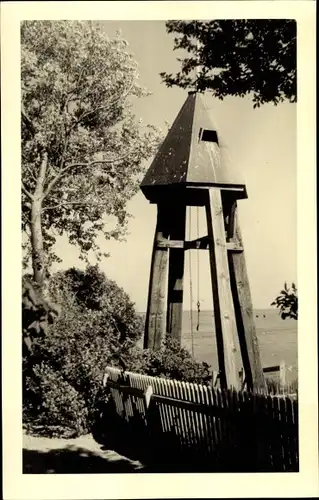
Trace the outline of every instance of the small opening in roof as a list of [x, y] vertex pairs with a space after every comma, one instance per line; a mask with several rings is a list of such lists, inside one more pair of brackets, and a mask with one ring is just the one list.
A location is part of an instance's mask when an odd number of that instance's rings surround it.
[[217, 132], [213, 130], [205, 129], [201, 130], [200, 140], [207, 142], [216, 142], [218, 145], [218, 141]]

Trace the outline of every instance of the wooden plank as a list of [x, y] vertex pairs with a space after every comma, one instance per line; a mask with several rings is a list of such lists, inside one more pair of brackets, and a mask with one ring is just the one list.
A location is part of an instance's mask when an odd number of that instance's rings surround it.
[[[181, 426], [181, 430], [183, 438], [183, 444], [184, 448], [188, 448], [189, 444], [188, 433], [189, 435], [187, 416], [184, 408], [180, 407], [179, 409]], [[177, 397], [182, 400], [183, 398], [183, 382], [179, 381], [176, 381], [176, 389]]]
[[[255, 388], [265, 391], [266, 387], [261, 361], [257, 335], [253, 315], [253, 308], [249, 283], [244, 252], [229, 252], [228, 257], [230, 280], [238, 334], [243, 365], [246, 377], [247, 387], [250, 391]], [[232, 208], [234, 239], [244, 249], [237, 214], [237, 205], [235, 202]]]
[[[177, 421], [178, 417], [177, 415], [177, 411], [178, 405], [177, 407], [175, 406], [167, 405], [167, 412], [169, 416], [169, 422], [170, 432], [176, 434], [177, 436], [179, 435], [177, 427], [178, 426]], [[174, 389], [174, 383], [175, 381], [167, 379], [163, 379], [165, 380], [166, 392], [171, 398], [175, 398]], [[162, 403], [163, 405], [163, 401], [162, 399]]]
[[228, 252], [243, 252], [243, 247], [236, 241], [228, 241], [230, 242], [226, 242], [226, 247]]
[[[169, 253], [168, 276], [167, 314], [167, 326], [166, 330], [169, 337], [181, 342], [182, 328], [183, 296], [184, 262], [184, 248], [170, 248]], [[170, 214], [170, 239], [175, 240], [185, 240], [186, 220], [186, 204], [183, 203], [183, 200], [179, 200], [179, 204], [172, 207]]]
[[254, 418], [253, 405], [253, 394], [244, 390], [243, 395], [244, 408], [246, 420], [245, 425], [247, 426], [246, 441], [245, 445], [246, 451], [245, 462], [246, 472], [254, 472], [256, 465], [256, 422]]
[[159, 403], [155, 401], [154, 396], [154, 394], [161, 394], [162, 388], [161, 390], [160, 378], [158, 377], [148, 377], [148, 382], [152, 385], [153, 389], [153, 396], [152, 401], [154, 405], [154, 411], [157, 424], [157, 426], [156, 431], [159, 437], [159, 439], [161, 439], [160, 434], [165, 431], [164, 430], [166, 423], [165, 415], [164, 414], [163, 409], [164, 408], [160, 407]]
[[[216, 419], [213, 415], [206, 414], [206, 420], [210, 439], [211, 445], [211, 451], [215, 461], [218, 457], [217, 441], [216, 428]], [[213, 390], [207, 387], [203, 387], [203, 392], [204, 402], [206, 405], [213, 406], [212, 391]]]
[[[185, 409], [181, 406], [179, 408], [181, 426], [181, 430], [183, 447], [186, 449], [189, 447], [188, 431], [189, 427], [186, 413]], [[184, 399], [183, 392], [183, 382], [179, 381], [176, 381], [176, 393], [179, 400], [183, 400]]]
[[281, 391], [285, 391], [284, 390], [286, 386], [286, 368], [285, 361], [281, 361], [280, 365], [279, 374], [279, 382]]
[[299, 471], [299, 419], [299, 414], [298, 403], [297, 399], [292, 401], [293, 412], [294, 432], [294, 448], [296, 451], [295, 455], [295, 459], [296, 471]]
[[[219, 184], [218, 186], [215, 186], [219, 189], [225, 189], [228, 191], [238, 191], [242, 192], [244, 189], [244, 187], [242, 186], [236, 186], [232, 184], [223, 185], [223, 186]], [[188, 182], [187, 189], [189, 190], [202, 189], [204, 190], [210, 187], [211, 187], [211, 183], [206, 183], [206, 185], [201, 185], [191, 186]]]
[[240, 418], [239, 411], [240, 413], [238, 398], [238, 393], [235, 391], [231, 391], [230, 397], [230, 401], [231, 410], [233, 414], [234, 418], [232, 420], [232, 430], [231, 434], [233, 454], [234, 458], [234, 463], [239, 463], [241, 459], [240, 438], [239, 440], [240, 428]]
[[153, 389], [151, 385], [149, 385], [145, 391], [144, 394], [144, 398], [145, 406], [146, 410], [147, 410], [150, 404], [151, 398], [153, 394]]
[[[179, 410], [181, 426], [181, 434], [182, 444], [184, 448], [188, 447], [188, 438], [187, 434], [188, 432], [188, 428], [186, 416], [184, 409], [180, 406], [179, 405]], [[176, 391], [178, 399], [182, 399], [182, 386], [180, 381], [176, 381]]]
[[248, 432], [246, 411], [243, 397], [244, 391], [240, 391], [235, 393], [237, 393], [238, 416], [238, 428], [237, 432], [238, 448], [238, 455], [241, 460], [241, 465], [242, 469], [239, 470], [244, 469], [244, 464], [247, 451], [246, 449], [247, 437]]
[[263, 368], [263, 372], [266, 373], [276, 372], [280, 370], [280, 365], [276, 365], [272, 366], [266, 367]]
[[[297, 428], [294, 421], [294, 416], [293, 403], [290, 397], [286, 398], [287, 420], [290, 429], [288, 442], [289, 450], [290, 466], [290, 470], [297, 472], [298, 470], [298, 442], [295, 438], [297, 435]], [[297, 442], [297, 447], [296, 445]]]
[[190, 411], [188, 410], [188, 406], [193, 404], [192, 403], [189, 391], [189, 384], [186, 382], [182, 382], [182, 392], [183, 396], [182, 407], [184, 411], [186, 419], [187, 419], [187, 435], [188, 447], [192, 447], [194, 442], [194, 435], [193, 424], [192, 415]]
[[209, 237], [207, 236], [203, 236], [189, 241], [185, 241], [185, 249], [207, 249], [209, 245]]
[[159, 241], [158, 240], [156, 244], [157, 248], [177, 248], [181, 249], [185, 248], [185, 242], [182, 240], [172, 240], [164, 239], [166, 240]]
[[150, 274], [147, 309], [145, 323], [144, 348], [155, 349], [160, 349], [165, 333], [165, 307], [166, 285], [166, 277], [168, 258], [168, 252], [167, 248], [158, 248], [157, 243], [168, 237], [169, 215], [167, 207], [163, 204], [158, 206], [157, 222], [154, 239]]
[[[209, 239], [208, 235], [203, 237], [189, 241], [164, 239], [156, 241], [156, 248], [160, 249], [165, 248], [175, 248], [188, 250], [191, 249], [198, 249], [205, 250], [209, 248]], [[242, 252], [244, 248], [235, 241], [231, 241], [226, 243], [227, 251], [234, 252]]]
[[[189, 411], [196, 412], [203, 412], [206, 414], [211, 414], [219, 417], [219, 418], [225, 415], [230, 415], [230, 411], [226, 408], [221, 407], [216, 398], [212, 406], [208, 405], [203, 405], [199, 403], [194, 402], [183, 399], [183, 400], [178, 399], [167, 396], [159, 395], [154, 393], [153, 398], [155, 401], [164, 403], [170, 406], [179, 406]], [[183, 382], [183, 395], [185, 399], [185, 394], [190, 389], [187, 389], [187, 383]], [[219, 389], [213, 391], [213, 394], [218, 393]]]
[[236, 350], [235, 338], [236, 324], [230, 283], [223, 212], [220, 189], [209, 189], [206, 210], [208, 233], [210, 240], [210, 246], [209, 250], [214, 309], [215, 327], [217, 343], [220, 374], [220, 382], [222, 388], [232, 387], [236, 389], [240, 388], [240, 384], [236, 362]]
[[274, 463], [274, 472], [280, 472], [284, 471], [283, 463], [284, 457], [283, 458], [282, 437], [282, 433], [280, 417], [279, 398], [273, 396], [272, 400], [273, 410], [273, 416], [274, 428], [271, 436], [272, 438], [273, 455]]
[[[210, 431], [210, 426], [208, 425], [207, 416], [205, 413], [201, 413], [202, 436], [203, 440], [203, 446], [205, 446], [206, 450], [206, 455], [208, 456], [212, 456], [213, 454], [212, 437]], [[198, 385], [198, 401], [203, 405], [207, 404], [206, 403], [205, 398], [205, 391], [206, 387], [202, 385]]]
[[229, 414], [227, 406], [227, 401], [225, 400], [226, 390], [217, 389], [216, 391], [218, 406], [221, 411], [222, 411], [220, 420], [221, 426], [220, 424], [221, 434], [221, 441], [220, 445], [222, 449], [223, 456], [226, 457], [230, 448], [229, 437]]
[[141, 397], [137, 398], [136, 403], [138, 410], [143, 417], [146, 418], [147, 408], [145, 402], [146, 404], [145, 397], [145, 392], [148, 388], [144, 389], [143, 384], [143, 382], [140, 375], [138, 373], [134, 378], [131, 373], [128, 376], [130, 383], [131, 387], [137, 388], [138, 389], [144, 391], [144, 401]]
[[265, 399], [265, 404], [267, 419], [266, 418], [265, 434], [265, 438], [267, 445], [267, 450], [268, 462], [270, 470], [273, 471], [275, 470], [276, 462], [276, 458], [274, 455], [273, 444], [272, 446], [273, 438], [273, 427], [274, 421], [273, 402], [273, 398], [268, 395]]
[[[156, 400], [156, 394], [153, 395], [153, 400], [157, 405], [161, 417], [162, 429], [163, 432], [168, 432], [168, 419], [165, 405], [160, 404], [160, 402]], [[163, 382], [160, 378], [157, 380], [159, 392], [163, 392]]]
[[[207, 434], [206, 421], [206, 417], [205, 413], [201, 412], [199, 414], [198, 412], [199, 425], [199, 429], [200, 445], [202, 452], [203, 458], [208, 456], [209, 454], [209, 445], [207, 441], [208, 436]], [[203, 400], [201, 388], [202, 386], [195, 384], [192, 386], [194, 387], [195, 397], [195, 401], [203, 406], [205, 404]]]
[[[170, 407], [172, 406], [167, 404], [166, 403], [164, 399], [162, 399], [162, 405], [165, 406], [167, 419], [168, 431], [170, 432], [174, 431], [174, 408]], [[170, 386], [170, 380], [166, 379], [162, 379], [162, 383], [164, 386], [164, 394], [168, 394], [170, 398], [171, 397]]]
[[111, 380], [110, 379], [107, 383], [109, 387], [115, 388], [116, 389], [120, 392], [126, 394], [131, 394], [142, 398], [144, 395], [144, 390], [142, 389], [135, 388], [130, 386], [122, 385], [117, 382], [115, 382]]
[[[206, 237], [199, 238], [195, 240], [188, 241], [176, 240], [160, 240], [156, 242], [156, 248], [160, 249], [163, 248], [175, 248], [188, 250], [191, 249], [198, 249], [205, 250], [209, 248], [209, 239], [206, 235]], [[243, 248], [236, 242], [227, 242], [226, 247], [227, 251], [238, 252], [242, 252]]]
[[219, 403], [217, 397], [217, 395], [218, 389], [212, 389], [210, 396], [212, 402], [212, 406], [210, 408], [214, 408], [214, 412], [211, 412], [214, 416], [215, 431], [216, 439], [216, 450], [218, 450], [218, 455], [221, 456], [222, 431], [221, 422], [221, 418], [222, 412], [220, 408], [219, 407]]
[[[202, 447], [201, 440], [202, 442], [201, 435], [201, 427], [200, 416], [201, 412], [197, 412], [191, 412], [191, 415], [193, 423], [195, 442], [197, 453], [200, 453]], [[192, 401], [197, 402], [197, 405], [198, 403], [201, 408], [203, 406], [202, 405], [196, 401], [196, 397], [197, 393], [195, 384], [190, 383], [189, 388], [191, 396]]]
[[229, 438], [229, 442], [232, 452], [231, 454], [232, 462], [235, 463], [236, 451], [237, 442], [236, 441], [236, 420], [237, 412], [238, 408], [235, 406], [236, 402], [233, 397], [234, 390], [227, 390], [225, 397], [227, 407], [229, 411], [230, 417], [228, 420], [229, 427], [228, 434]]
[[286, 403], [287, 398], [280, 398], [279, 404], [280, 408], [281, 420], [282, 435], [283, 455], [284, 471], [291, 471], [290, 445], [290, 441], [289, 436], [292, 430], [289, 425], [289, 421], [288, 410]]
[[267, 452], [267, 448], [264, 429], [266, 426], [266, 418], [265, 397], [262, 395], [254, 392], [253, 397], [253, 408], [255, 425], [256, 461], [256, 468], [262, 472], [266, 472], [269, 468], [269, 458]]

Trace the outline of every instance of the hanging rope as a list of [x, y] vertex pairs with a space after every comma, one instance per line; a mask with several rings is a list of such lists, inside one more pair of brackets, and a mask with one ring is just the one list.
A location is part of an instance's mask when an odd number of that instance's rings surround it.
[[[189, 249], [189, 258], [188, 260], [189, 264], [189, 268], [190, 290], [190, 323], [191, 339], [191, 343], [192, 355], [194, 358], [194, 342], [193, 321], [193, 299], [192, 278], [192, 269], [191, 256], [191, 252]], [[188, 238], [190, 241], [191, 237], [191, 206], [189, 206], [189, 217]]]
[[[200, 287], [199, 268], [199, 248], [197, 248], [197, 254], [196, 252], [197, 258], [197, 322], [196, 331], [200, 330], [199, 329], [200, 323]], [[197, 240], [199, 237], [199, 208], [197, 205]]]

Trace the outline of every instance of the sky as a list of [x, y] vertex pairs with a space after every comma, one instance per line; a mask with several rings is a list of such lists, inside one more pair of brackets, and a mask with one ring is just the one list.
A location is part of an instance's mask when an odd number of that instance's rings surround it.
[[[247, 187], [248, 199], [238, 202], [239, 220], [243, 236], [246, 261], [254, 308], [267, 308], [286, 282], [297, 282], [297, 229], [296, 105], [287, 102], [277, 105], [267, 104], [258, 109], [253, 109], [251, 98], [229, 97], [221, 101], [207, 93], [204, 98], [206, 106], [228, 151], [228, 155]], [[102, 23], [105, 31], [112, 38], [119, 28], [129, 44], [128, 49], [139, 64], [139, 82], [153, 94], [134, 102], [134, 111], [137, 117], [164, 130], [172, 123], [187, 97], [187, 91], [176, 88], [167, 88], [161, 81], [159, 73], [163, 71], [175, 73], [179, 68], [178, 54], [173, 51], [173, 36], [166, 33], [164, 21], [110, 21]], [[130, 296], [139, 311], [146, 310], [151, 255], [156, 219], [156, 206], [150, 204], [140, 191], [128, 204], [128, 210], [133, 216], [129, 225], [129, 234], [125, 242], [99, 240], [103, 251], [110, 252], [111, 256], [101, 261], [100, 267], [108, 277], [115, 280]], [[209, 310], [212, 306], [211, 284], [209, 278], [208, 251], [192, 252], [186, 252], [184, 283], [184, 310], [190, 309], [189, 289], [192, 282], [194, 299], [193, 308], [199, 297], [202, 310]], [[78, 251], [68, 243], [66, 238], [62, 238], [57, 244], [57, 252], [63, 260], [63, 264], [55, 265], [55, 269], [65, 269], [71, 266], [83, 268], [84, 264], [78, 258]], [[192, 230], [191, 237], [196, 237], [196, 209], [191, 210]], [[200, 212], [199, 230], [201, 235], [205, 233], [204, 213]], [[199, 269], [197, 277], [197, 257], [199, 261]], [[191, 259], [191, 275], [189, 269]]]

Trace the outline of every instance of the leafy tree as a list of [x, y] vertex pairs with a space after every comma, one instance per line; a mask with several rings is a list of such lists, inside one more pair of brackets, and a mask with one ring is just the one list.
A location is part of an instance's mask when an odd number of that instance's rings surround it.
[[274, 19], [264, 20], [227, 20], [205, 21], [170, 21], [166, 23], [167, 32], [175, 34], [174, 43], [174, 49], [184, 49], [191, 55], [179, 59], [182, 68], [176, 75], [161, 73], [163, 80], [169, 87], [175, 85], [184, 88], [193, 88], [199, 91], [210, 90], [213, 95], [221, 99], [229, 95], [242, 97], [248, 94], [252, 94], [255, 108], [265, 103], [271, 102], [276, 105], [286, 99], [291, 102], [296, 102], [297, 97], [296, 86], [296, 22], [292, 20]]
[[298, 318], [298, 303], [297, 288], [293, 282], [290, 290], [288, 287], [286, 282], [284, 288], [276, 298], [271, 304], [280, 310], [280, 314], [282, 319], [291, 318], [297, 320]]
[[50, 295], [54, 301], [63, 305], [63, 309], [75, 309], [79, 308], [81, 315], [89, 313], [90, 314], [96, 313], [96, 317], [100, 317], [103, 324], [109, 324], [116, 334], [117, 339], [121, 345], [124, 342], [135, 343], [141, 336], [143, 332], [143, 322], [141, 316], [136, 313], [135, 309], [135, 305], [130, 299], [126, 292], [112, 280], [108, 279], [104, 273], [100, 271], [98, 265], [93, 266], [89, 266], [83, 271], [73, 267], [65, 271], [61, 271], [52, 276], [49, 283], [49, 291]]
[[101, 231], [106, 239], [123, 237], [126, 233], [128, 217], [126, 202], [137, 192], [139, 176], [144, 160], [153, 155], [160, 136], [153, 126], [145, 126], [133, 116], [131, 105], [132, 99], [148, 95], [146, 90], [138, 85], [137, 63], [126, 50], [128, 43], [119, 36], [111, 41], [96, 23], [83, 21], [23, 21], [21, 27], [22, 135], [22, 229], [26, 236], [24, 246], [27, 256], [31, 255], [34, 279], [38, 284], [42, 284], [51, 263], [58, 258], [53, 249], [57, 235], [67, 234], [69, 241], [80, 249], [80, 257], [86, 259], [89, 251], [94, 251], [99, 259], [102, 254], [95, 239]]

